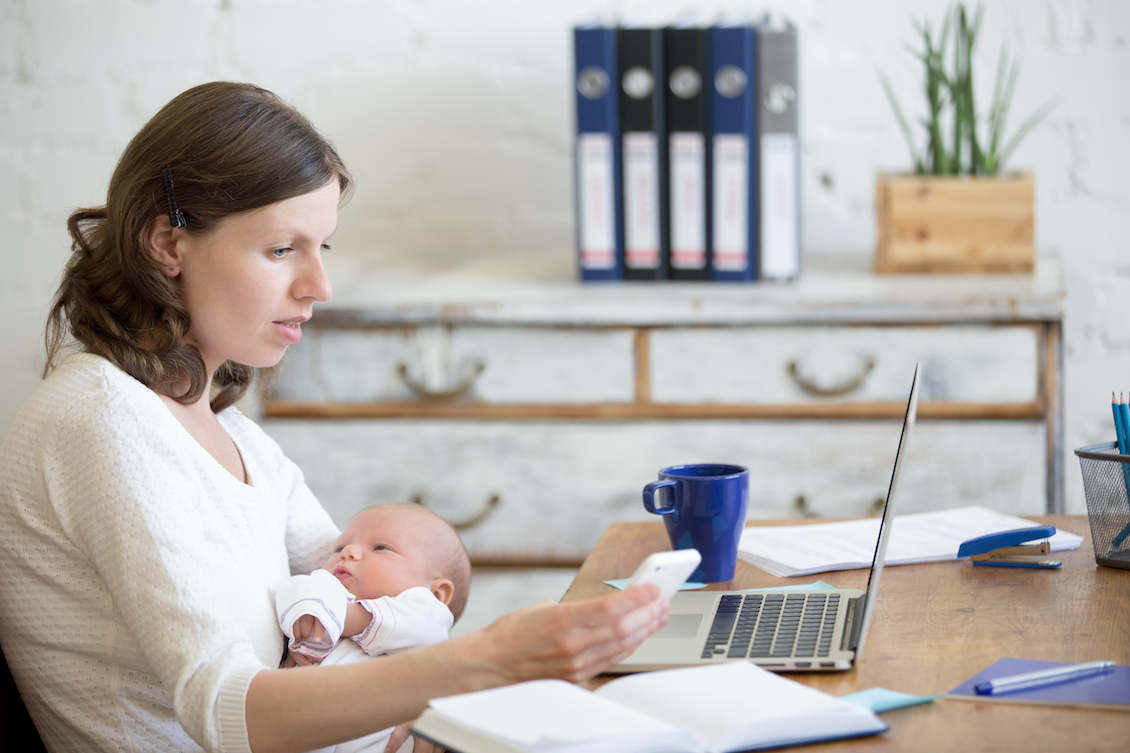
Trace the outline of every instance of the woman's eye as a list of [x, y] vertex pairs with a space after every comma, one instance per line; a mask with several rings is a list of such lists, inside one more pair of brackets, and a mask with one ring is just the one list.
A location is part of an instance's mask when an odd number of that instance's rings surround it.
[[275, 249], [271, 251], [271, 255], [275, 258], [280, 259], [284, 258], [291, 249], [287, 247], [288, 248], [283, 248]]
[[328, 244], [322, 244], [320, 249], [324, 252], [327, 252], [331, 250], [331, 246]]

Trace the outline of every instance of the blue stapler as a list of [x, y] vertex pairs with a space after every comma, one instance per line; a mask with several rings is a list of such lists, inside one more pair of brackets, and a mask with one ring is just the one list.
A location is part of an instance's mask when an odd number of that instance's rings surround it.
[[[1053, 525], [1046, 525], [1000, 532], [965, 541], [959, 547], [957, 558], [970, 557], [974, 565], [987, 566], [1040, 568], [1056, 568], [1061, 565], [1061, 561], [1034, 558], [1050, 554], [1050, 545], [1048, 538], [1057, 532]], [[1044, 540], [1037, 544], [1024, 544], [1038, 539]]]

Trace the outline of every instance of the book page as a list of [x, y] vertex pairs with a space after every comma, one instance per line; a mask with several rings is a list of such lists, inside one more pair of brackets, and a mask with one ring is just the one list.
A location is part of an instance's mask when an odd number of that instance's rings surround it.
[[460, 725], [529, 747], [538, 745], [555, 746], [568, 743], [589, 743], [593, 741], [618, 742], [622, 750], [626, 740], [644, 742], [649, 738], [665, 741], [667, 750], [701, 750], [703, 744], [690, 734], [661, 720], [615, 704], [573, 684], [557, 680], [541, 680], [432, 700], [429, 705], [444, 716]]
[[712, 751], [738, 750], [750, 747], [883, 731], [887, 726], [868, 710], [762, 669], [751, 663], [738, 661], [708, 666], [643, 673], [616, 679], [597, 690], [597, 695], [692, 731], [706, 741]]

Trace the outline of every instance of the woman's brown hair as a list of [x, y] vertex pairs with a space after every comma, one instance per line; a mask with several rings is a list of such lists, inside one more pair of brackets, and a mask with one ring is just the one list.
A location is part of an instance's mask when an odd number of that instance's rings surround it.
[[[335, 149], [304, 116], [271, 92], [249, 84], [217, 82], [191, 88], [168, 103], [137, 133], [123, 153], [111, 179], [105, 207], [78, 209], [67, 220], [73, 248], [47, 321], [45, 376], [54, 368], [69, 334], [88, 352], [102, 356], [143, 383], [188, 405], [200, 397], [207, 383], [206, 366], [197, 348], [185, 341], [191, 323], [175, 278], [167, 277], [149, 253], [148, 230], [153, 219], [170, 210], [165, 187], [166, 176], [171, 177], [177, 207], [183, 213], [187, 233], [205, 234], [224, 218], [308, 193], [337, 179], [344, 200], [352, 180]], [[228, 360], [215, 374], [211, 407], [216, 413], [236, 402], [247, 390], [255, 370]]]

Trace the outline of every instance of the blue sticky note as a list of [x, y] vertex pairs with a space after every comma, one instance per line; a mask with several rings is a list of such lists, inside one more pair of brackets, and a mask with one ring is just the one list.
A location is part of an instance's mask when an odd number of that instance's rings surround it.
[[[630, 578], [622, 578], [624, 579], [606, 580], [604, 583], [619, 590], [623, 590], [626, 586]], [[678, 590], [694, 590], [701, 589], [706, 587], [706, 583], [686, 582], [680, 586]]]
[[864, 707], [875, 713], [880, 713], [901, 708], [932, 702], [942, 694], [916, 696], [894, 691], [879, 687], [875, 687], [840, 697], [841, 699]]
[[818, 590], [830, 590], [836, 588], [822, 580], [818, 580], [810, 583], [766, 588], [742, 589], [742, 592], [777, 591], [787, 590], [791, 591]]

